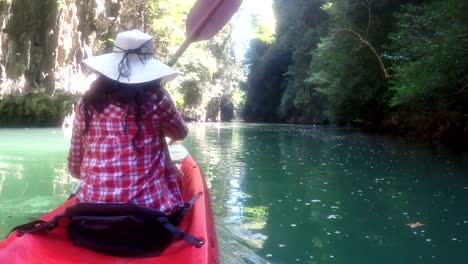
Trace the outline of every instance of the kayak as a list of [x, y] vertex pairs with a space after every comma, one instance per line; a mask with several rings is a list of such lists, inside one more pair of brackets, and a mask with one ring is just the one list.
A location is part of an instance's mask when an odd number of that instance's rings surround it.
[[[219, 263], [218, 246], [210, 198], [202, 172], [191, 156], [187, 155], [182, 161], [180, 168], [182, 172], [182, 193], [184, 200], [188, 201], [198, 193], [203, 193], [185, 216], [178, 228], [204, 241], [204, 246], [196, 248], [183, 240], [176, 240], [158, 256], [154, 257], [138, 258], [117, 257], [102, 254], [83, 248], [75, 246], [66, 236], [66, 226], [60, 226], [47, 233], [28, 234], [18, 237], [15, 232], [11, 234], [4, 240], [0, 242], [0, 263], [17, 264], [56, 264], [79, 263], [146, 264], [192, 263], [203, 264]], [[75, 199], [72, 198], [40, 219], [49, 222], [54, 216], [62, 214], [68, 206], [75, 203]]]

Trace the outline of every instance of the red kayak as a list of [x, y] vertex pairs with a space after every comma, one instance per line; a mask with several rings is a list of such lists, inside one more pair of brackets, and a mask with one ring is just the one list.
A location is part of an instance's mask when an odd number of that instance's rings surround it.
[[[14, 233], [0, 243], [0, 263], [17, 264], [56, 264], [79, 263], [98, 263], [103, 264], [107, 263], [118, 264], [125, 263], [144, 264], [189, 263], [205, 264], [219, 263], [217, 239], [209, 194], [201, 171], [193, 159], [188, 155], [182, 162], [181, 170], [184, 176], [182, 181], [183, 197], [187, 201], [200, 192], [204, 193], [195, 203], [185, 216], [179, 228], [192, 235], [203, 240], [204, 244], [201, 248], [196, 248], [183, 240], [178, 240], [172, 243], [160, 256], [144, 258], [125, 258], [106, 255], [73, 245], [66, 235], [66, 226], [61, 226], [47, 233], [35, 234], [27, 234], [19, 237]], [[41, 218], [41, 220], [50, 221], [54, 216], [62, 214], [67, 206], [74, 204], [73, 198]]]

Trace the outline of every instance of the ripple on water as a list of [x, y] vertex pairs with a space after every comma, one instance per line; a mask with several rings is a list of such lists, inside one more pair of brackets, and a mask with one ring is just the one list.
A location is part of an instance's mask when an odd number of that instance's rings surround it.
[[240, 236], [242, 232], [237, 229], [227, 227], [226, 225], [218, 223], [217, 226], [218, 243], [221, 254], [220, 256], [222, 264], [264, 264], [269, 263], [264, 258], [257, 254], [254, 249], [257, 247], [250, 245], [249, 247], [249, 241], [265, 241], [268, 237], [262, 234], [253, 234], [249, 236], [247, 235], [243, 238]]

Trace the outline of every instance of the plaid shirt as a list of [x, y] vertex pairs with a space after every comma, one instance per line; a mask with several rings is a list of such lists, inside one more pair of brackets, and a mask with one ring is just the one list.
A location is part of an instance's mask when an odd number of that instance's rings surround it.
[[[132, 144], [132, 139], [137, 131], [133, 114], [127, 115], [128, 125], [126, 131], [124, 127], [126, 109], [110, 103], [102, 113], [94, 113], [86, 134], [82, 134], [85, 128], [83, 109], [81, 100], [78, 104], [73, 125], [71, 144], [68, 159], [69, 171], [73, 176], [82, 180], [80, 191], [77, 196], [79, 202], [108, 203], [131, 203], [158, 209], [169, 215], [177, 206], [183, 206], [183, 201], [177, 181], [177, 171], [168, 154], [165, 136], [178, 140], [182, 139], [188, 134], [188, 129], [166, 91], [162, 90], [160, 94], [152, 93], [147, 98], [142, 117], [142, 125], [140, 135], [136, 141], [138, 155]], [[162, 100], [157, 98], [162, 96]]]

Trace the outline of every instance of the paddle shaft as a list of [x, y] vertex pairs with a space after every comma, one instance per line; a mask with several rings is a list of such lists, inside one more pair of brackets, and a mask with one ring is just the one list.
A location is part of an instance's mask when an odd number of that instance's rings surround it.
[[220, 7], [223, 2], [223, 0], [218, 0], [200, 21], [199, 23], [192, 32], [190, 32], [185, 40], [179, 48], [171, 60], [168, 64], [170, 66], [174, 66], [177, 61], [181, 56], [194, 41], [194, 40], [197, 36], [207, 24], [210, 19]]

